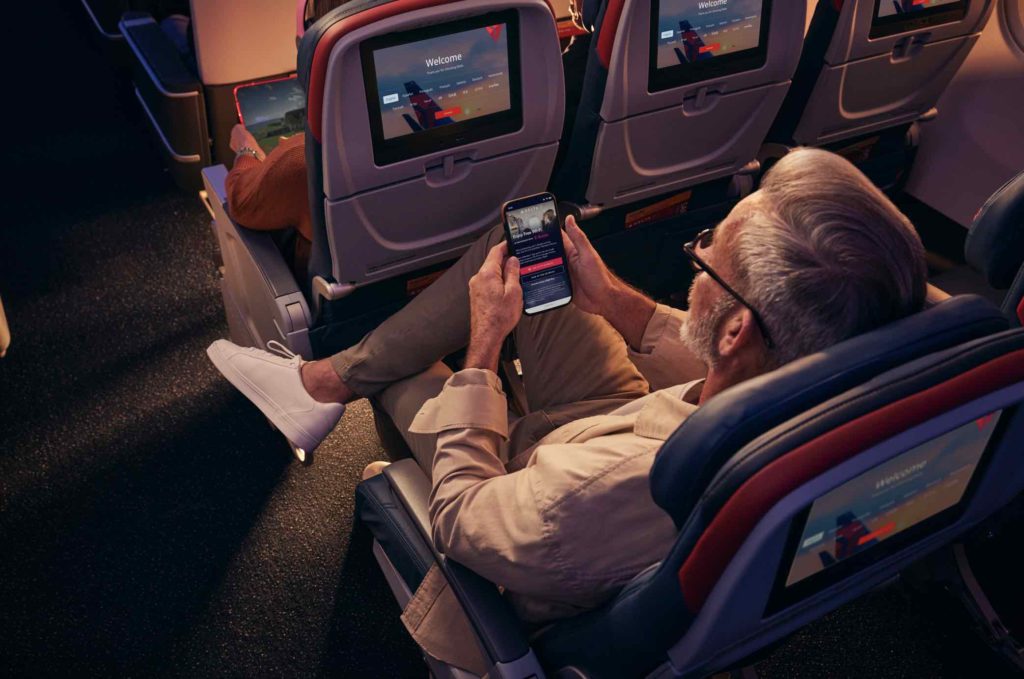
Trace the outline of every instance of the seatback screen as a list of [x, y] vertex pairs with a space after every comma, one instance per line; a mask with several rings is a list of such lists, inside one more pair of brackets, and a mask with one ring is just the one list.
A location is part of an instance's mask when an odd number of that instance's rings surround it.
[[880, 0], [876, 12], [876, 17], [881, 18], [903, 14], [910, 14], [915, 13], [945, 5], [960, 4], [960, 0]]
[[905, 531], [960, 503], [996, 426], [1001, 413], [997, 412], [969, 423], [916, 447], [857, 477], [817, 499], [810, 508], [785, 583], [789, 587], [863, 553], [870, 552]]
[[657, 67], [661, 68], [704, 61], [734, 53], [758, 48], [760, 41], [762, 10], [762, 0], [662, 0], [659, 4], [657, 40], [658, 44]]
[[519, 93], [517, 12], [511, 10], [370, 40], [362, 45], [363, 66], [376, 158], [389, 160], [396, 156], [410, 157], [448, 146], [456, 145], [521, 126], [521, 109]]
[[766, 58], [770, 0], [652, 0], [651, 52], [649, 74], [649, 90], [655, 91], [683, 84], [758, 68], [764, 64]]
[[871, 38], [878, 38], [960, 20], [966, 16], [967, 0], [876, 0], [875, 11], [869, 36]]

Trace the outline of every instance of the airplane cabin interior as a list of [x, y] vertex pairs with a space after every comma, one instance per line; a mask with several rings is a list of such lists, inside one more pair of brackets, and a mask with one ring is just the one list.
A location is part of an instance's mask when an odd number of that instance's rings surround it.
[[[71, 0], [54, 4], [14, 3], [12, 23], [38, 31], [14, 64], [47, 47], [47, 59], [12, 69], [11, 203], [0, 237], [0, 667], [5, 676], [374, 677], [616, 679], [622, 677], [905, 678], [1024, 677], [1024, 169], [1024, 0]], [[637, 374], [643, 396], [612, 389], [554, 401], [543, 395], [598, 380], [613, 358]], [[318, 398], [313, 374], [321, 377], [346, 397]], [[606, 331], [621, 355], [598, 354]]]

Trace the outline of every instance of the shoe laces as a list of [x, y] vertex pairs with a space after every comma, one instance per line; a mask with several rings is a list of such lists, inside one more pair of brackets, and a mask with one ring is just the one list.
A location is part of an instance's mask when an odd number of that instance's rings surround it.
[[293, 352], [280, 342], [276, 340], [271, 340], [266, 343], [267, 350], [280, 356], [287, 359], [295, 359], [298, 355]]

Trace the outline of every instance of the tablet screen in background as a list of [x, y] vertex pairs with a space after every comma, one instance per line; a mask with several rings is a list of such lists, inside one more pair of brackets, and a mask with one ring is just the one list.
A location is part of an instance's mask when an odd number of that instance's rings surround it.
[[264, 152], [269, 153], [282, 139], [304, 131], [306, 118], [305, 95], [297, 78], [292, 77], [242, 85], [235, 88], [235, 97], [240, 121], [253, 136]]

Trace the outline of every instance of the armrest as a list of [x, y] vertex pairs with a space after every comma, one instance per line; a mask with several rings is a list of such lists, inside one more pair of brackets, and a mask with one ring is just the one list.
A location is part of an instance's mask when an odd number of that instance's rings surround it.
[[227, 211], [226, 180], [228, 171], [224, 164], [203, 168], [202, 175], [206, 196], [205, 205], [213, 214], [215, 223], [223, 225], [229, 224], [238, 241], [242, 242], [274, 297], [280, 298], [290, 295], [301, 295], [300, 289], [292, 272], [287, 265], [269, 232], [250, 230], [234, 222]]
[[414, 460], [409, 458], [396, 461], [384, 468], [383, 473], [388, 480], [394, 492], [427, 541], [432, 544], [429, 513], [429, 496], [431, 489], [430, 480]]
[[541, 668], [531, 649], [517, 617], [496, 586], [467, 568], [437, 552], [431, 537], [429, 510], [430, 481], [414, 460], [406, 459], [390, 464], [383, 472], [399, 500], [420, 529], [433, 550], [444, 575], [477, 633], [478, 641], [494, 666], [493, 677], [544, 677]]

